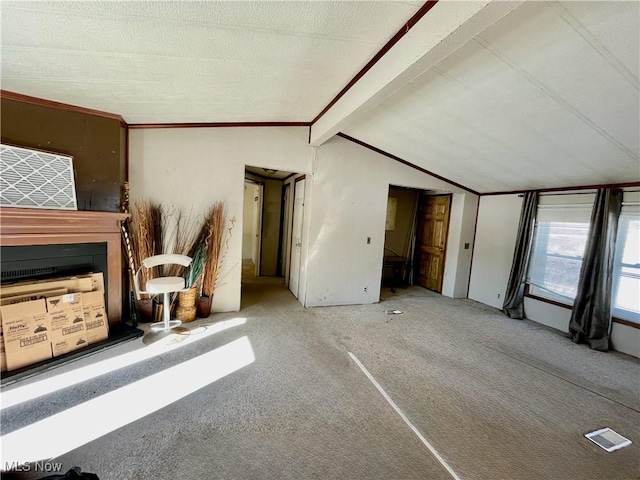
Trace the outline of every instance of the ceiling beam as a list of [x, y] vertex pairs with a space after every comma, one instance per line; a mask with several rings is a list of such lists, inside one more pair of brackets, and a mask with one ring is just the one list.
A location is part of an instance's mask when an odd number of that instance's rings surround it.
[[337, 101], [313, 121], [310, 134], [310, 144], [319, 146], [350, 124], [360, 119], [363, 115], [435, 65], [523, 3], [521, 0], [504, 1], [498, 0], [486, 0], [477, 2], [439, 1], [399, 41], [374, 64], [346, 91], [342, 92]]

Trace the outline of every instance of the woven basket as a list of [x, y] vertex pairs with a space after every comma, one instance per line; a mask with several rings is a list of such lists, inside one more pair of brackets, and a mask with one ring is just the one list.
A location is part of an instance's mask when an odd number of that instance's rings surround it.
[[196, 288], [191, 288], [179, 292], [178, 299], [178, 307], [176, 311], [176, 318], [185, 322], [190, 322], [196, 319]]

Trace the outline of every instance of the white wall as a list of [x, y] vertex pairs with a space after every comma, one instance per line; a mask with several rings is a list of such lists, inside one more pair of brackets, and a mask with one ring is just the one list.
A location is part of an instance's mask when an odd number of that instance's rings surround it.
[[501, 195], [497, 196], [484, 196], [480, 198], [469, 290], [469, 298], [497, 308], [502, 307], [514, 253], [522, 201], [517, 195]]
[[278, 128], [263, 127], [259, 128], [198, 128], [176, 129], [130, 129], [129, 152], [131, 198], [145, 196], [153, 200], [202, 213], [216, 200], [226, 200], [228, 219], [235, 218], [236, 222], [229, 243], [229, 249], [221, 266], [220, 282], [213, 299], [213, 311], [237, 311], [240, 307], [240, 287], [242, 254], [244, 175], [245, 165], [250, 165], [299, 172], [311, 172], [313, 150], [308, 144], [308, 128], [300, 127]]
[[[305, 306], [375, 303], [379, 300], [385, 233], [385, 222], [389, 184], [428, 190], [452, 191], [461, 194], [466, 193], [446, 183], [336, 136], [317, 149], [313, 179], [313, 205], [305, 207], [305, 215], [312, 214], [307, 261], [308, 274]], [[447, 253], [447, 257], [464, 258], [470, 256], [470, 252], [459, 252], [463, 242], [473, 243], [473, 225], [475, 217], [475, 195], [465, 194], [458, 198], [460, 204], [452, 211], [450, 227], [455, 237]], [[449, 278], [444, 295], [453, 296], [456, 288], [466, 289], [468, 272], [451, 262], [445, 262], [445, 278]], [[464, 201], [465, 196], [473, 197], [474, 201]], [[471, 225], [461, 226], [465, 220]], [[366, 244], [368, 236], [372, 243]]]
[[244, 170], [247, 165], [304, 173], [306, 180], [300, 279], [302, 304], [307, 306], [372, 303], [378, 302], [384, 249], [386, 207], [389, 185], [454, 193], [450, 226], [450, 244], [447, 250], [443, 295], [456, 296], [465, 291], [468, 280], [468, 251], [463, 250], [463, 244], [472, 242], [477, 197], [337, 136], [319, 148], [308, 146], [308, 129], [299, 127], [284, 128], [234, 128], [134, 129], [130, 131], [130, 178], [132, 199], [145, 195], [152, 200], [201, 213], [216, 200], [226, 200], [228, 217], [236, 220], [228, 251], [221, 266], [221, 283], [214, 296], [213, 311], [234, 311], [240, 309], [240, 290], [243, 226]]
[[[448, 235], [442, 293], [453, 298], [467, 298], [472, 254], [472, 247], [474, 239], [474, 229], [479, 197], [471, 194], [454, 193], [452, 197], [451, 210], [451, 218], [458, 220], [450, 223]], [[464, 248], [466, 243], [469, 248]]]
[[[469, 293], [470, 298], [497, 308], [502, 306], [514, 253], [522, 201], [517, 195], [481, 196], [479, 208]], [[564, 332], [568, 332], [571, 310], [534, 299], [526, 297], [524, 303], [526, 318]], [[615, 350], [635, 356], [640, 358], [640, 330], [614, 322], [611, 333], [611, 344]]]

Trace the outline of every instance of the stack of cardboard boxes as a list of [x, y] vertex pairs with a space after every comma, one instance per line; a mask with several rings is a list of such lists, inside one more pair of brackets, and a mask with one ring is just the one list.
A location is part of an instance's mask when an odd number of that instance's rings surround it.
[[25, 282], [3, 287], [0, 291], [0, 367], [2, 371], [13, 370], [44, 360], [62, 355], [108, 338], [108, 325], [104, 297], [104, 281], [102, 273], [35, 282]]

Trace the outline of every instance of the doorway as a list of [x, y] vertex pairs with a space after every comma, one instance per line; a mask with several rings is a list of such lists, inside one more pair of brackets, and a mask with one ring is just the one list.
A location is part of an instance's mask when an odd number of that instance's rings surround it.
[[261, 237], [263, 193], [264, 186], [257, 182], [245, 179], [244, 190], [243, 217], [242, 272], [242, 278], [248, 278], [260, 275], [261, 241]]
[[433, 196], [420, 196], [418, 211], [418, 223], [415, 253], [415, 273], [416, 283], [430, 290], [441, 293], [444, 274], [444, 268], [450, 213], [451, 195], [441, 195]]
[[[296, 186], [304, 175], [296, 173], [260, 167], [246, 166], [245, 171], [243, 208], [242, 281], [242, 308], [266, 298], [276, 285], [286, 288], [290, 285], [290, 275], [296, 285], [294, 294], [298, 294], [299, 262], [300, 247], [293, 247], [294, 208], [298, 209], [297, 216], [302, 214], [302, 202], [294, 207], [294, 193], [300, 194], [300, 186], [296, 191]], [[301, 244], [301, 231], [302, 223], [300, 219], [300, 231], [296, 237], [297, 243]], [[296, 263], [296, 267], [292, 269], [292, 258]]]
[[412, 282], [411, 268], [416, 236], [416, 214], [418, 206], [418, 199], [421, 191], [409, 188], [390, 186], [388, 193], [383, 264], [382, 281], [382, 286], [391, 288], [393, 294], [398, 287], [407, 288]]

